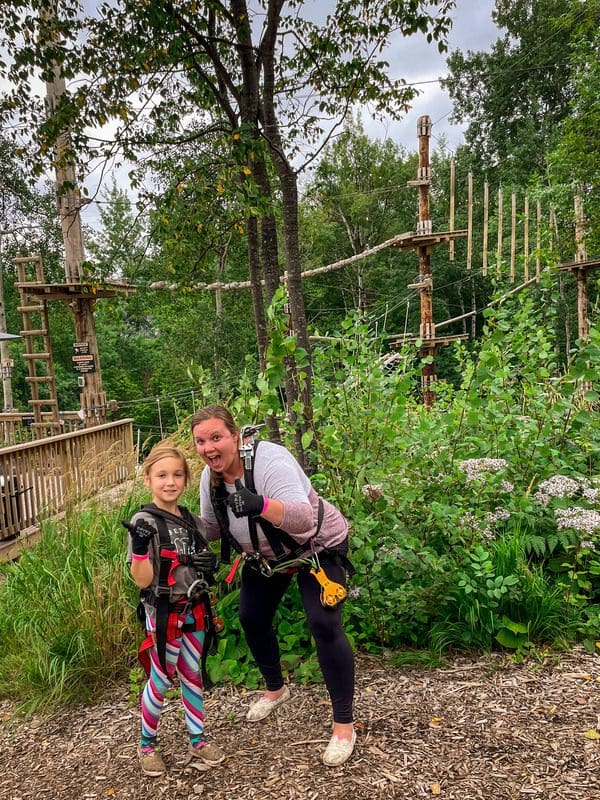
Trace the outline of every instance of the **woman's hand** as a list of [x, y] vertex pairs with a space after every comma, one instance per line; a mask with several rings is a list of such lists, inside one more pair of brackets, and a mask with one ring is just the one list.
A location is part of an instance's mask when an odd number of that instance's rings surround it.
[[233, 513], [237, 518], [246, 517], [252, 517], [261, 515], [265, 504], [264, 497], [255, 493], [244, 487], [240, 479], [236, 479], [235, 486], [237, 491], [229, 495], [227, 502]]

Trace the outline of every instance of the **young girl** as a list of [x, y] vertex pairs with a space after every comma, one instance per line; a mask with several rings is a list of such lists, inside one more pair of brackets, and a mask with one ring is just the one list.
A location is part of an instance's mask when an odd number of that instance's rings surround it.
[[206, 741], [204, 734], [204, 704], [202, 692], [201, 656], [205, 642], [205, 629], [210, 625], [210, 605], [207, 601], [206, 589], [216, 570], [217, 560], [207, 547], [200, 518], [176, 503], [189, 482], [189, 467], [182, 452], [169, 443], [161, 443], [153, 448], [143, 465], [144, 482], [152, 494], [152, 503], [141, 507], [126, 526], [129, 532], [127, 561], [131, 566], [131, 575], [140, 588], [148, 635], [140, 650], [142, 664], [145, 656], [148, 678], [141, 700], [141, 739], [138, 752], [141, 769], [146, 775], [157, 776], [165, 773], [165, 764], [157, 748], [157, 730], [166, 692], [172, 686], [175, 672], [179, 679], [191, 755], [211, 766], [224, 761], [224, 755], [219, 747]]

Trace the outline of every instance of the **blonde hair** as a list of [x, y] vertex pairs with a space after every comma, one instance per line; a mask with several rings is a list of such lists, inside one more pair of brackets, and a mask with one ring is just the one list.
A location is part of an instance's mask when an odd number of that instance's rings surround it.
[[186, 458], [183, 452], [172, 443], [165, 441], [158, 444], [153, 447], [142, 465], [143, 474], [145, 478], [149, 477], [152, 466], [160, 460], [166, 458], [177, 458], [181, 461], [184, 471], [186, 486], [190, 483], [190, 469]]

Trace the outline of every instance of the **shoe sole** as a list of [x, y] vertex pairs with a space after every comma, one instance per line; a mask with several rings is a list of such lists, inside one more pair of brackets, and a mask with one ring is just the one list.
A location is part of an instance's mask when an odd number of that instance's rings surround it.
[[214, 761], [208, 761], [204, 759], [197, 757], [191, 756], [194, 758], [200, 763], [204, 764], [207, 766], [211, 767], [216, 766], [220, 764], [225, 760], [225, 756], [224, 755], [221, 759]]
[[219, 765], [225, 760], [226, 756], [224, 753], [218, 760], [209, 760], [205, 758], [201, 755], [201, 751], [189, 746], [188, 751], [192, 759], [193, 759], [200, 763], [210, 767]]

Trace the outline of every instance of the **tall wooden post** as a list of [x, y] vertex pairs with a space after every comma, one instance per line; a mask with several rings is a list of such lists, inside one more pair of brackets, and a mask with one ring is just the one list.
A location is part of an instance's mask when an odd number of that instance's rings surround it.
[[[75, 166], [68, 130], [64, 130], [59, 136], [56, 142], [54, 154], [54, 166], [56, 179], [57, 209], [60, 217], [65, 251], [65, 283], [81, 284], [81, 266], [85, 259], [80, 216], [80, 194], [77, 188]], [[85, 343], [87, 352], [93, 359], [95, 370], [80, 376], [84, 384], [80, 393], [80, 403], [86, 427], [103, 422], [105, 416], [106, 398], [102, 388], [101, 369], [93, 314], [94, 300], [80, 295], [71, 302], [75, 323], [76, 338], [78, 343]], [[54, 65], [53, 70], [53, 80], [46, 83], [46, 106], [49, 117], [54, 113], [66, 88], [60, 65]], [[57, 1], [51, 0], [45, 13], [48, 20], [56, 16]]]
[[[582, 267], [575, 271], [577, 291], [578, 329], [578, 338], [584, 341], [588, 341], [589, 335], [588, 300], [587, 275], [586, 269]], [[575, 262], [583, 264], [587, 259], [587, 255], [584, 236], [585, 230], [585, 223], [582, 199], [580, 195], [576, 194], [574, 198], [575, 224], [575, 241], [576, 245]]]
[[[8, 370], [2, 370], [3, 406], [3, 410], [8, 411], [13, 410], [12, 380]], [[4, 296], [3, 268], [0, 262], [0, 333], [6, 333], [6, 318]], [[8, 341], [0, 339], [0, 362], [4, 365], [9, 363]], [[0, 243], [2, 235], [0, 233]]]
[[[421, 381], [424, 405], [431, 408], [435, 399], [435, 393], [430, 389], [435, 379], [435, 369], [433, 359], [435, 352], [435, 325], [433, 321], [432, 295], [433, 291], [431, 264], [431, 245], [419, 245], [417, 249], [419, 266], [420, 304], [421, 314], [419, 337], [427, 343], [421, 349], [421, 355], [431, 357], [431, 362], [423, 365]], [[432, 233], [432, 222], [430, 216], [430, 187], [431, 175], [429, 157], [429, 149], [432, 125], [430, 116], [420, 116], [417, 125], [419, 155], [418, 180], [418, 216], [417, 235], [428, 235]]]

